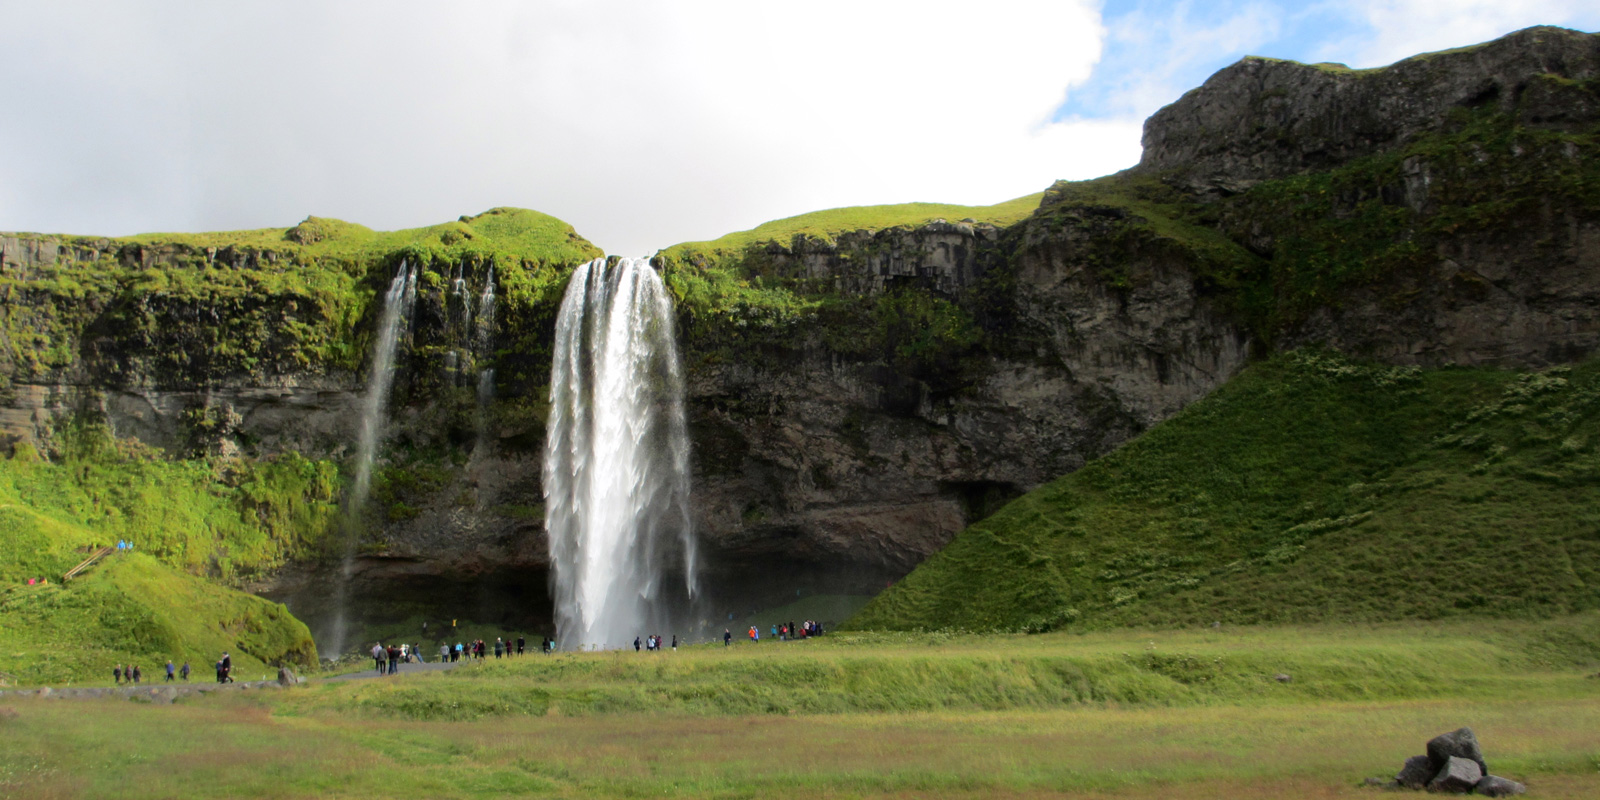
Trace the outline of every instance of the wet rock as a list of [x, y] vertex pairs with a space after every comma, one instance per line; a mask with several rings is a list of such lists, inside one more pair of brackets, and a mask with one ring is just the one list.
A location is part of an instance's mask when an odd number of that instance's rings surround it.
[[1489, 774], [1489, 770], [1483, 758], [1480, 746], [1473, 731], [1466, 726], [1451, 732], [1440, 735], [1429, 741], [1426, 748], [1431, 764], [1435, 770], [1443, 770], [1450, 758], [1461, 758], [1474, 762], [1479, 770], [1479, 777]]
[[1437, 770], [1431, 766], [1431, 761], [1427, 755], [1419, 755], [1408, 758], [1400, 771], [1394, 779], [1397, 784], [1405, 788], [1414, 789], [1422, 789], [1437, 774]]
[[1429, 792], [1465, 793], [1473, 790], [1476, 785], [1483, 777], [1483, 773], [1476, 762], [1469, 759], [1451, 756], [1444, 766], [1427, 786]]
[[1474, 786], [1474, 793], [1489, 797], [1504, 797], [1523, 794], [1526, 790], [1525, 784], [1498, 776], [1486, 775]]

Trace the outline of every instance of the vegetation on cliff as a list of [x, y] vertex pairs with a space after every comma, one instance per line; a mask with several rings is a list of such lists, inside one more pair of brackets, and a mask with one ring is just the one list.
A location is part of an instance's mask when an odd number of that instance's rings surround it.
[[1600, 474], [1600, 363], [1530, 373], [1466, 368], [1431, 370], [1362, 365], [1328, 353], [1298, 352], [1253, 366], [1228, 385], [1113, 453], [1020, 498], [967, 531], [849, 621], [853, 628], [1012, 630], [1302, 621], [1361, 621], [1454, 616], [1540, 616], [1600, 607], [1600, 543], [1592, 499]]
[[102, 386], [210, 386], [228, 378], [355, 371], [364, 359], [373, 306], [401, 259], [427, 267], [422, 290], [437, 296], [448, 291], [451, 275], [466, 266], [480, 272], [491, 263], [498, 267], [499, 301], [515, 323], [526, 307], [549, 303], [549, 289], [573, 266], [600, 253], [562, 221], [530, 210], [501, 208], [435, 226], [384, 233], [337, 220], [310, 217], [294, 228], [191, 234], [148, 234], [117, 238], [25, 234], [13, 236], [50, 255], [39, 263], [8, 264], [0, 274], [0, 372], [8, 382], [41, 381], [70, 368], [88, 371]]

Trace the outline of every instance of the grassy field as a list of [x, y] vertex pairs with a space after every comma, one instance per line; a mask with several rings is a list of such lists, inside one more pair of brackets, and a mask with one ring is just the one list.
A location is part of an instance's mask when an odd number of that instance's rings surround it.
[[[1528, 782], [1531, 797], [1580, 798], [1600, 793], [1600, 696], [1590, 675], [1600, 663], [1600, 617], [1586, 615], [1549, 621], [1137, 631], [1029, 636], [845, 635], [803, 643], [694, 647], [673, 654], [595, 653], [496, 661], [443, 673], [202, 699], [161, 707], [114, 701], [5, 701], [15, 715], [0, 711], [0, 794], [33, 797], [456, 797], [524, 795], [547, 797], [1010, 797], [1319, 798], [1371, 796], [1361, 778], [1390, 775], [1432, 735], [1467, 724], [1477, 730], [1493, 771]], [[797, 700], [761, 708], [704, 700], [710, 687], [730, 697], [762, 693]], [[454, 715], [414, 704], [425, 696], [449, 704], [498, 699], [505, 705]], [[1078, 692], [1043, 677], [1075, 672]], [[827, 707], [806, 705], [807, 698], [834, 697]], [[644, 705], [607, 703], [634, 694]], [[904, 708], [883, 705], [891, 696], [908, 700]]]

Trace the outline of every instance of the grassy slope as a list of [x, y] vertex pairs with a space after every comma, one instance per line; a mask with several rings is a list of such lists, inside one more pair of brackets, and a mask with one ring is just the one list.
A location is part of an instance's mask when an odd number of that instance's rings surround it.
[[[28, 586], [8, 580], [0, 594], [0, 674], [22, 685], [106, 682], [113, 665], [139, 663], [147, 681], [159, 681], [162, 666], [169, 658], [179, 665], [188, 660], [204, 680], [210, 673], [209, 666], [225, 652], [232, 653], [238, 674], [254, 678], [274, 671], [267, 664], [286, 663], [297, 667], [315, 663], [315, 649], [308, 630], [281, 606], [175, 570], [146, 554], [112, 555], [69, 584], [61, 585], [59, 572], [34, 569], [28, 575], [49, 578], [48, 585]], [[66, 544], [102, 541], [91, 533], [10, 508], [0, 510], [0, 523], [11, 529], [8, 546], [29, 538], [45, 542], [34, 562], [76, 563], [83, 555], [65, 549]], [[9, 558], [3, 566], [8, 573], [27, 569]]]
[[1023, 497], [973, 527], [850, 620], [852, 627], [903, 629], [1032, 629], [1282, 621], [1428, 619], [1457, 615], [1533, 616], [1600, 607], [1600, 515], [1592, 501], [1600, 473], [1600, 363], [1528, 374], [1478, 369], [1419, 370], [1358, 366], [1333, 356], [1301, 352], [1253, 366], [1225, 387], [1110, 455]]

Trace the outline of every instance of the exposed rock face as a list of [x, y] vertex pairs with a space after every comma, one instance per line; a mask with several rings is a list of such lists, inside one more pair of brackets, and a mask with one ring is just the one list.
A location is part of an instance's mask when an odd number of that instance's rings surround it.
[[1544, 77], [1553, 76], [1570, 81], [1600, 78], [1600, 38], [1568, 29], [1541, 27], [1522, 30], [1483, 45], [1413, 57], [1383, 69], [1355, 71], [1339, 65], [1311, 65], [1250, 57], [1222, 70], [1146, 121], [1140, 169], [1178, 172], [1183, 186], [1199, 193], [1239, 193], [1265, 180], [1331, 167], [1402, 144], [1421, 133], [1440, 128], [1453, 108], [1492, 105], [1520, 115], [1528, 124], [1564, 126], [1594, 121], [1594, 99], [1590, 93]]

